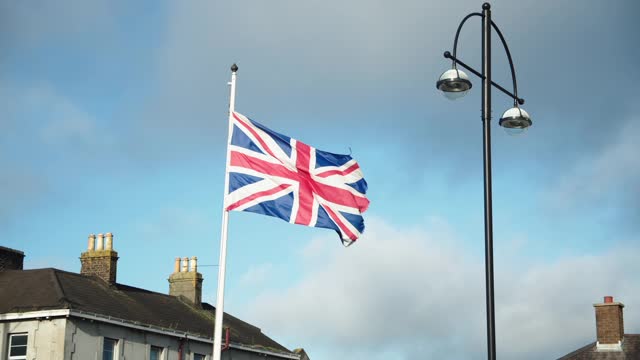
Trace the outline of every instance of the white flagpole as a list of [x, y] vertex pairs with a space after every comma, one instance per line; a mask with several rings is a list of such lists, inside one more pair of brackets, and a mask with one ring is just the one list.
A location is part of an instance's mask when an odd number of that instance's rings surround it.
[[[217, 288], [217, 296], [215, 316], [213, 356], [213, 360], [221, 360], [223, 315], [224, 313], [224, 294], [225, 282], [226, 260], [227, 230], [228, 224], [228, 212], [225, 207], [223, 197], [223, 205], [221, 235], [219, 261], [219, 268]], [[231, 68], [232, 73], [230, 85], [230, 96], [229, 109], [228, 130], [227, 149], [225, 173], [224, 196], [227, 196], [229, 185], [229, 157], [228, 146], [232, 133], [232, 118], [235, 107], [236, 75], [238, 68], [234, 63]]]

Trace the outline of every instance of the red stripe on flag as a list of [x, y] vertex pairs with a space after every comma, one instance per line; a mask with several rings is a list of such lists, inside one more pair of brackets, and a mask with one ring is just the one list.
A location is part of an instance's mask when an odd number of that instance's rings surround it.
[[361, 214], [366, 211], [369, 205], [369, 200], [363, 195], [357, 195], [347, 190], [329, 186], [318, 182], [313, 182], [314, 192], [327, 201], [344, 206], [354, 207], [358, 209]]
[[295, 146], [296, 156], [296, 167], [298, 172], [299, 178], [298, 203], [299, 207], [295, 219], [295, 224], [310, 225], [312, 216], [313, 202], [313, 182], [309, 176], [310, 162], [311, 148], [307, 145], [301, 142], [297, 141]]
[[296, 173], [291, 171], [281, 164], [277, 164], [265, 161], [240, 152], [231, 151], [230, 165], [232, 166], [241, 167], [254, 170], [263, 174], [266, 176], [274, 176], [281, 177], [293, 180], [299, 180]]
[[289, 188], [291, 185], [287, 184], [283, 184], [274, 188], [260, 192], [254, 194], [250, 196], [228, 206], [226, 210], [230, 211], [235, 209], [251, 201], [260, 197], [272, 195], [282, 190]]
[[347, 175], [360, 168], [358, 164], [354, 163], [353, 165], [348, 168], [344, 170], [331, 170], [320, 173], [316, 175], [316, 176], [324, 178], [334, 175], [339, 175], [343, 176]]
[[327, 213], [338, 226], [348, 237], [350, 239], [354, 241], [357, 240], [357, 236], [350, 231], [339, 218], [335, 212], [329, 207], [327, 206], [323, 206], [323, 207]]

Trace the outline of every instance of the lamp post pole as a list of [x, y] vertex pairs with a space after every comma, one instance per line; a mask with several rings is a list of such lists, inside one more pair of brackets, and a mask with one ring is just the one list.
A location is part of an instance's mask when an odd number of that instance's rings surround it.
[[[488, 360], [496, 360], [495, 317], [494, 292], [492, 194], [491, 155], [491, 91], [492, 85], [513, 99], [515, 105], [503, 113], [498, 124], [509, 133], [515, 135], [523, 132], [533, 124], [529, 114], [519, 107], [526, 101], [518, 96], [516, 77], [511, 55], [505, 39], [499, 28], [491, 19], [491, 5], [485, 2], [482, 6], [482, 13], [473, 12], [464, 17], [457, 29], [454, 41], [453, 54], [447, 50], [443, 57], [453, 60], [452, 68], [444, 72], [435, 85], [447, 98], [454, 100], [462, 97], [473, 87], [468, 77], [458, 66], [463, 67], [482, 79], [482, 105], [484, 192], [485, 268], [487, 335], [487, 344]], [[480, 72], [467, 65], [457, 57], [457, 47], [459, 35], [465, 22], [472, 17], [482, 17], [482, 68]], [[491, 37], [492, 29], [496, 31], [506, 53], [510, 66], [513, 88], [513, 93], [491, 80]]]
[[491, 12], [489, 3], [484, 3], [482, 7], [483, 11], [482, 28], [482, 73], [483, 77], [482, 92], [483, 148], [484, 172], [484, 215], [485, 237], [485, 266], [487, 333], [487, 343], [488, 359], [492, 360], [496, 360], [494, 288], [493, 259], [493, 229], [492, 206], [491, 149], [491, 54]]

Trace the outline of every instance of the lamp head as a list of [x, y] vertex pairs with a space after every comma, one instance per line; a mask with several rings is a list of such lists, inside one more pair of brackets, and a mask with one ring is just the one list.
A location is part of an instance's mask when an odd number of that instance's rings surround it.
[[499, 125], [502, 126], [509, 135], [517, 135], [523, 133], [526, 129], [532, 125], [532, 121], [529, 115], [526, 111], [522, 109], [518, 106], [516, 106], [505, 111], [499, 121]]
[[442, 74], [437, 82], [437, 88], [443, 92], [443, 95], [449, 99], [454, 100], [463, 97], [471, 89], [472, 85], [467, 75], [463, 71], [453, 68], [446, 71]]

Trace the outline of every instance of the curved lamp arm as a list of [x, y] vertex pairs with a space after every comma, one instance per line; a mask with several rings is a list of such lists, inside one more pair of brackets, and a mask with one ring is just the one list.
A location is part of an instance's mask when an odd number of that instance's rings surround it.
[[[520, 104], [520, 105], [524, 104], [524, 99], [521, 99], [518, 97], [516, 76], [511, 54], [505, 39], [502, 33], [498, 27], [495, 22], [491, 21], [491, 25], [496, 31], [502, 43], [506, 53], [509, 63], [512, 77], [512, 81], [514, 94], [514, 105]], [[459, 62], [457, 59], [457, 46], [460, 33], [463, 26], [466, 21], [470, 18], [476, 16], [484, 16], [480, 13], [472, 13], [465, 16], [459, 25], [455, 36], [453, 50], [452, 67], [457, 70], [457, 63]]]
[[513, 86], [515, 98], [514, 99], [514, 105], [517, 106], [518, 102], [521, 106], [524, 102], [523, 100], [518, 98], [517, 84], [515, 70], [510, 52], [508, 46], [504, 37], [502, 33], [498, 27], [495, 22], [491, 21], [491, 25], [496, 31], [501, 41], [506, 52], [510, 67], [511, 71]]
[[457, 54], [457, 47], [459, 35], [464, 24], [468, 19], [474, 16], [478, 16], [482, 17], [483, 15], [480, 13], [472, 13], [463, 18], [457, 29], [454, 41], [453, 54], [454, 57], [453, 62], [453, 68], [457, 68], [456, 62]]

